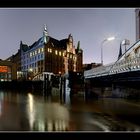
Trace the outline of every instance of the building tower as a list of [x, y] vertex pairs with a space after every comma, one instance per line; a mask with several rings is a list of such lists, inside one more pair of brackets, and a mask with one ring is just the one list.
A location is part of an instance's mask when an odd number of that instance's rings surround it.
[[137, 42], [140, 38], [140, 8], [136, 8], [138, 9], [135, 9], [135, 13], [136, 25], [136, 40]]
[[44, 26], [43, 36], [44, 38], [44, 43], [46, 44], [47, 43], [47, 39], [48, 33], [46, 23]]

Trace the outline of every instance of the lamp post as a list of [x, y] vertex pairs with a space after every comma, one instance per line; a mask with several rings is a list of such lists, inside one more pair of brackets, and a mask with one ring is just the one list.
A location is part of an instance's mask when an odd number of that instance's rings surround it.
[[101, 43], [101, 63], [103, 66], [103, 44], [107, 41], [111, 41], [115, 39], [115, 37], [111, 37], [104, 39]]

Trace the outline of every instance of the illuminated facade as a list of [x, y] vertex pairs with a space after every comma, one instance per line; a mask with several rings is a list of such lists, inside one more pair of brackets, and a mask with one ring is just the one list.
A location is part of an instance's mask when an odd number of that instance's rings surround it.
[[49, 41], [46, 45], [45, 43], [45, 71], [49, 72], [53, 72], [55, 74], [64, 74], [69, 72], [70, 71], [76, 72], [77, 71], [82, 71], [82, 59], [83, 51], [79, 48], [76, 49], [74, 45], [73, 44], [73, 38], [71, 34], [68, 37], [68, 38], [61, 40], [60, 41], [53, 38], [49, 37]]
[[10, 81], [18, 79], [17, 78], [17, 73], [16, 75], [17, 69], [16, 68], [16, 64], [8, 61], [2, 60], [0, 60], [0, 82], [5, 81]]
[[56, 74], [64, 74], [70, 72], [68, 71], [78, 72], [82, 71], [83, 52], [81, 48], [80, 50], [80, 43], [79, 41], [76, 49], [73, 43], [73, 38], [71, 34], [68, 37], [68, 38], [60, 40], [57, 40], [49, 36], [47, 30], [45, 25], [45, 27], [43, 32], [43, 36], [37, 41], [30, 46], [27, 45], [22, 43], [22, 40], [20, 44], [21, 56], [21, 71], [25, 77], [27, 77], [31, 79], [44, 72], [48, 72]]
[[[28, 46], [24, 44], [21, 42], [20, 46], [21, 50], [21, 72], [23, 72], [23, 75], [26, 77], [35, 76], [35, 75], [44, 71], [44, 45], [43, 38], [41, 38], [31, 46]], [[29, 75], [32, 74], [34, 75]]]

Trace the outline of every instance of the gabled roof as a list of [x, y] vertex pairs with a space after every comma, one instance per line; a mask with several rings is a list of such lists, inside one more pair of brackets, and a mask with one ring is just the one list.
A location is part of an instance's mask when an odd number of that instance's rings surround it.
[[54, 47], [64, 49], [68, 48], [67, 47], [67, 45], [68, 39], [57, 40], [51, 37], [50, 38], [51, 43], [53, 43]]
[[68, 48], [67, 47], [67, 44], [69, 40], [67, 39], [62, 39], [64, 40], [60, 40], [61, 47], [64, 49]]
[[42, 36], [40, 39], [39, 37], [39, 40], [33, 43], [30, 47], [30, 49], [31, 49], [39, 45], [39, 44], [43, 44], [44, 42], [44, 40]]
[[[68, 48], [67, 47], [67, 43], [69, 42], [69, 39], [68, 38], [60, 40], [55, 39], [49, 36], [47, 36], [47, 40], [52, 43], [53, 46], [59, 49], [59, 48], [64, 49]], [[24, 52], [25, 52], [39, 45], [39, 44], [43, 44], [44, 42], [44, 37], [40, 37], [42, 38], [39, 38], [39, 40], [35, 42], [30, 46], [29, 46], [25, 44], [20, 45], [23, 47], [21, 47]]]

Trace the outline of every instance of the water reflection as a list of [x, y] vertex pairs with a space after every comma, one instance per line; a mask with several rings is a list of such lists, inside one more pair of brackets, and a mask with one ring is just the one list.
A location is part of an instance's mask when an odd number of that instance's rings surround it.
[[0, 117], [2, 113], [2, 103], [0, 99]]
[[[127, 131], [129, 130], [140, 131], [140, 124], [135, 123], [135, 125], [131, 123], [134, 120], [139, 120], [140, 114], [140, 101], [135, 102], [131, 102], [127, 100], [115, 98], [105, 98], [91, 99], [85, 102], [84, 97], [80, 97], [76, 96], [70, 98], [69, 95], [65, 95], [65, 100], [62, 99], [63, 102], [60, 101], [60, 96], [57, 94], [49, 96], [44, 96], [39, 93], [18, 93], [8, 92], [2, 91], [4, 92], [0, 92], [0, 130], [3, 131], [7, 130], [10, 131], [16, 130], [17, 131], [21, 130], [22, 131], [50, 131], [48, 132], [55, 131], [106, 131], [104, 132], [113, 131], [118, 131], [123, 130]], [[130, 120], [130, 122], [127, 121]]]
[[67, 108], [60, 104], [59, 103], [51, 102], [51, 97], [49, 97], [49, 100], [44, 100], [46, 101], [45, 104], [42, 102], [38, 102], [38, 99], [34, 97], [31, 93], [28, 93], [28, 99], [27, 110], [29, 122], [30, 128], [30, 130], [48, 131], [62, 131], [67, 129], [68, 127], [69, 117], [69, 113], [67, 109]]
[[35, 120], [35, 111], [34, 102], [33, 95], [30, 93], [28, 93], [28, 99], [27, 110], [29, 118], [30, 129], [32, 130], [33, 129], [33, 125]]

